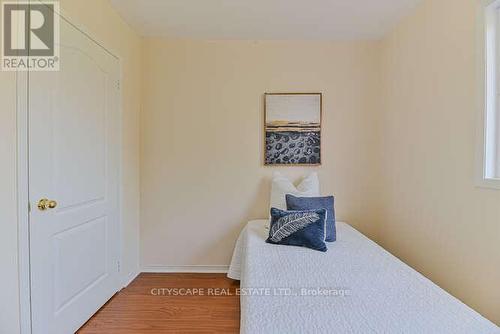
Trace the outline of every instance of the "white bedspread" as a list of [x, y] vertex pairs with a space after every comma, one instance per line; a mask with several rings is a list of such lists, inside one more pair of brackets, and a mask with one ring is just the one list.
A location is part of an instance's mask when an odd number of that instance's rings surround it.
[[[268, 220], [250, 221], [241, 233], [236, 245], [228, 277], [241, 280], [241, 333], [251, 334], [334, 333], [427, 333], [431, 334], [448, 333], [474, 333], [483, 334], [500, 332], [499, 328], [345, 223], [337, 223], [337, 242], [328, 244], [329, 250], [325, 253], [297, 247], [266, 244]], [[304, 296], [315, 292], [321, 291], [324, 296]]]

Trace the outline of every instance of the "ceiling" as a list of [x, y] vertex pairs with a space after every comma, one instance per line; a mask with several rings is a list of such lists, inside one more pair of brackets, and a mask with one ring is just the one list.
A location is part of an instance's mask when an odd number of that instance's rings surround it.
[[376, 39], [381, 37], [416, 6], [421, 0], [111, 0], [113, 5], [127, 22], [143, 36], [161, 36], [175, 38], [214, 39], [279, 40], [327, 40]]

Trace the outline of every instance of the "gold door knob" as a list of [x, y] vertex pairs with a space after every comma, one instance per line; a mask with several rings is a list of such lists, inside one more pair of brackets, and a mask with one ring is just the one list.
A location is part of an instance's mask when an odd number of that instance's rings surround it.
[[53, 209], [57, 206], [57, 202], [53, 200], [49, 200], [49, 199], [44, 198], [40, 200], [39, 201], [37, 205], [39, 209], [39, 210], [44, 211], [49, 209]]

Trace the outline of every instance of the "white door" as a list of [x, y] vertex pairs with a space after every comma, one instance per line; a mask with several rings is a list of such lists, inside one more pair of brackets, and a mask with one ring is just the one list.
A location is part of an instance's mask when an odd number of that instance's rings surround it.
[[60, 23], [60, 72], [30, 72], [28, 88], [29, 120], [29, 182], [30, 212], [30, 244], [32, 327], [34, 334], [73, 333], [93, 315], [119, 288], [119, 146], [118, 79], [119, 68], [118, 60], [81, 32], [61, 18]]

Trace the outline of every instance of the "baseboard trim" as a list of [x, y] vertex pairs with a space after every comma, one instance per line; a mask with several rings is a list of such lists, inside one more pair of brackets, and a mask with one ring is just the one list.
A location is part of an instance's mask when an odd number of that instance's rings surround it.
[[152, 265], [150, 266], [143, 266], [141, 271], [147, 273], [228, 273], [229, 265], [192, 265], [170, 266]]
[[135, 272], [130, 272], [127, 276], [122, 278], [122, 288], [126, 288], [140, 273], [139, 271]]

